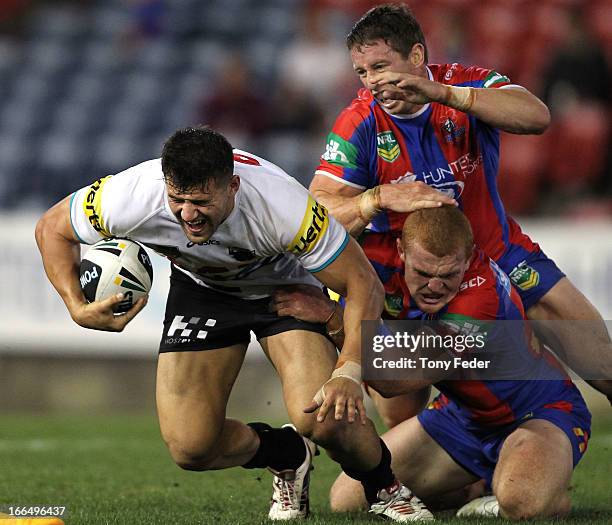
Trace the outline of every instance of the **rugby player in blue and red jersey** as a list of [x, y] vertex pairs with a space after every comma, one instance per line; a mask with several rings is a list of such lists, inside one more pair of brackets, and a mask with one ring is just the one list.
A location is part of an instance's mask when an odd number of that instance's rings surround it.
[[[391, 280], [394, 292], [402, 298], [398, 319], [425, 319], [471, 326], [470, 330], [488, 323], [488, 334], [484, 355], [493, 355], [505, 365], [503, 370], [505, 377], [545, 377], [549, 380], [508, 380], [480, 379], [472, 374], [450, 376], [458, 370], [437, 370], [433, 376], [407, 370], [400, 372], [405, 381], [367, 381], [384, 395], [395, 396], [434, 385], [442, 392], [423, 413], [397, 425], [383, 436], [392, 454], [394, 473], [431, 506], [439, 506], [453, 493], [482, 478], [493, 489], [493, 496], [470, 503], [477, 511], [516, 519], [567, 514], [570, 508], [569, 487], [573, 468], [585, 452], [590, 431], [590, 414], [578, 390], [560, 369], [550, 366], [548, 353], [533, 353], [527, 330], [517, 332], [511, 345], [506, 338], [491, 340], [491, 329], [507, 320], [524, 320], [524, 310], [517, 292], [498, 265], [473, 245], [473, 236], [466, 216], [452, 206], [411, 213], [404, 226], [398, 255], [405, 268]], [[331, 491], [331, 508], [340, 511], [356, 510], [366, 502], [357, 482], [342, 474]], [[328, 308], [320, 299], [316, 315], [325, 315]], [[471, 357], [469, 352], [456, 352], [455, 356]], [[285, 303], [283, 313], [294, 313]]]
[[[554, 348], [586, 379], [612, 378], [612, 343], [599, 313], [505, 211], [496, 184], [499, 160], [499, 130], [521, 134], [539, 134], [547, 128], [551, 118], [547, 107], [529, 91], [493, 70], [456, 64], [428, 64], [425, 39], [417, 21], [404, 5], [384, 5], [369, 10], [355, 25], [346, 39], [353, 65], [364, 86], [350, 105], [339, 115], [327, 140], [326, 150], [310, 187], [311, 191], [352, 234], [357, 236], [364, 232], [361, 245], [385, 285], [397, 270], [394, 265], [396, 241], [407, 213], [416, 209], [454, 203], [466, 214], [473, 228], [476, 244], [504, 270], [517, 288], [529, 320], [577, 320], [596, 321], [597, 329], [591, 322], [589, 334], [577, 329], [577, 323], [557, 324], [556, 334], [546, 333], [544, 325], [538, 335], [554, 342]], [[598, 380], [589, 382], [612, 399], [612, 381]]]

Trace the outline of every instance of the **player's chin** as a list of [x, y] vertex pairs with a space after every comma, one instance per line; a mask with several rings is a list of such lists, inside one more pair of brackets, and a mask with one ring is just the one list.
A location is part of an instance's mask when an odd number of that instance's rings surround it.
[[212, 235], [213, 231], [207, 224], [201, 230], [195, 231], [183, 223], [182, 228], [186, 236], [189, 241], [195, 244], [199, 244], [208, 241]]

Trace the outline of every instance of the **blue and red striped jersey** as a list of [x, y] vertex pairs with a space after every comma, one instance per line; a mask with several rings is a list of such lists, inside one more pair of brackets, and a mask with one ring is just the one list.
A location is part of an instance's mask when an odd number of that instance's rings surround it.
[[[550, 380], [480, 380], [472, 371], [467, 371], [457, 379], [441, 381], [435, 385], [444, 395], [438, 402], [455, 403], [461, 415], [475, 425], [495, 426], [511, 423], [523, 417], [535, 408], [558, 401], [563, 393], [563, 399], [579, 394], [554, 357], [545, 350], [541, 350], [534, 341], [529, 326], [518, 323], [525, 319], [523, 307], [519, 296], [506, 274], [482, 250], [475, 250], [472, 260], [457, 294], [445, 307], [435, 314], [426, 314], [420, 311], [411, 299], [409, 291], [401, 273], [397, 272], [390, 279], [387, 286], [387, 292], [401, 298], [401, 311], [386, 312], [397, 319], [421, 319], [442, 321], [471, 334], [486, 331], [486, 347], [478, 359], [494, 354], [495, 361], [509, 378], [546, 377]], [[468, 352], [454, 354], [468, 360], [473, 356]], [[503, 321], [517, 321], [503, 326]]]
[[[499, 163], [499, 131], [472, 116], [438, 103], [428, 103], [413, 115], [391, 116], [379, 105], [367, 89], [361, 89], [357, 97], [338, 117], [327, 140], [326, 150], [315, 173], [330, 177], [352, 187], [365, 190], [382, 184], [398, 184], [411, 181], [422, 181], [454, 197], [470, 221], [475, 235], [475, 243], [495, 260], [499, 259], [510, 244], [524, 244], [529, 248], [535, 246], [506, 214], [498, 192], [496, 181]], [[456, 64], [428, 65], [429, 79], [449, 85], [482, 88], [503, 88], [513, 86], [508, 78], [492, 70], [475, 67], [466, 67]], [[385, 211], [374, 218], [370, 227], [375, 232], [400, 234], [406, 214]]]

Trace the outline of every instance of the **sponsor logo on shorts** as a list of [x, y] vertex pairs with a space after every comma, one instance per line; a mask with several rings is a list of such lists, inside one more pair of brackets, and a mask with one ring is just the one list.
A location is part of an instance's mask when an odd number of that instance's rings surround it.
[[[202, 325], [200, 317], [192, 317], [185, 321], [185, 316], [180, 315], [176, 315], [169, 327], [164, 340], [164, 344], [178, 344], [191, 342], [195, 339], [202, 340], [206, 339], [209, 330], [199, 330], [194, 334], [195, 329]], [[204, 327], [212, 328], [216, 325], [217, 320], [208, 318], [203, 324]]]
[[400, 147], [392, 131], [385, 131], [377, 134], [377, 151], [379, 156], [384, 160], [388, 162], [393, 162], [400, 156]]
[[322, 159], [332, 164], [334, 164], [344, 168], [356, 168], [357, 150], [355, 146], [335, 133], [330, 133], [327, 138], [326, 149], [325, 153], [322, 155]]
[[293, 253], [298, 256], [303, 255], [311, 251], [325, 234], [329, 224], [329, 216], [326, 208], [309, 196], [306, 211], [298, 233], [288, 247], [288, 251]]
[[103, 236], [106, 237], [111, 237], [111, 233], [106, 228], [103, 221], [101, 207], [101, 199], [102, 189], [111, 176], [109, 175], [95, 181], [90, 187], [85, 197], [83, 204], [83, 209], [85, 214], [93, 228]]
[[540, 275], [536, 270], [526, 264], [526, 261], [521, 261], [509, 274], [510, 279], [515, 286], [521, 290], [524, 291], [530, 290], [538, 285], [540, 281]]

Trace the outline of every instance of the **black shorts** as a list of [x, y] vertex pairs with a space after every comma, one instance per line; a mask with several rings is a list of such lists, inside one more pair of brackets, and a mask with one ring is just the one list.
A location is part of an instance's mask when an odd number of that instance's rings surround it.
[[270, 298], [255, 300], [246, 300], [212, 290], [199, 285], [181, 272], [172, 268], [171, 283], [166, 306], [163, 334], [161, 339], [159, 353], [170, 352], [210, 350], [238, 344], [248, 344], [250, 340], [250, 332], [253, 331], [258, 339], [292, 330], [303, 330], [326, 334], [324, 325], [301, 321], [291, 317], [281, 317], [268, 310]]

